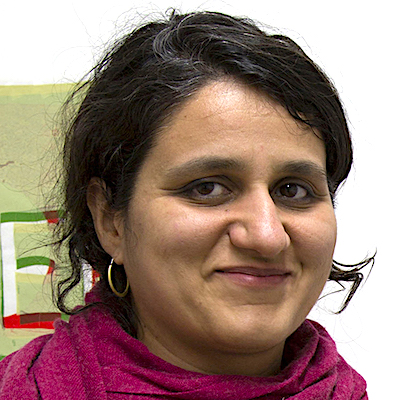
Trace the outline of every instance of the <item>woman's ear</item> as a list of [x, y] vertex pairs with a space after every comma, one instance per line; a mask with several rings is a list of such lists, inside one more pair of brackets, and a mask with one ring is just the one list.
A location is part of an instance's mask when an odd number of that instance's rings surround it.
[[88, 186], [86, 200], [87, 198], [87, 204], [92, 216], [97, 236], [103, 248], [117, 264], [123, 264], [123, 239], [124, 229], [123, 221], [119, 213], [111, 209], [107, 199], [107, 190], [105, 182], [99, 178], [92, 177]]

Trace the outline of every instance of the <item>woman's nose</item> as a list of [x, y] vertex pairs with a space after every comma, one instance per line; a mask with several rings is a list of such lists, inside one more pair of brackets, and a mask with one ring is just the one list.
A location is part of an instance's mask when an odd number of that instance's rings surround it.
[[232, 244], [238, 248], [256, 251], [260, 256], [271, 259], [277, 256], [289, 246], [290, 242], [290, 238], [286, 230], [278, 209], [267, 190], [259, 190], [258, 192], [246, 195], [231, 208], [235, 208], [234, 215], [234, 219], [229, 227], [228, 233]]

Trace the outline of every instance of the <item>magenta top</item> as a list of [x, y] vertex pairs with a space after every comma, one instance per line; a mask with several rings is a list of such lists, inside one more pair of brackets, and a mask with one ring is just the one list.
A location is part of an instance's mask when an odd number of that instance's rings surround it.
[[206, 375], [185, 370], [170, 364], [149, 352], [146, 346], [126, 333], [108, 313], [95, 306], [70, 318], [69, 323], [59, 320], [55, 322], [55, 332], [35, 339], [18, 351], [10, 355], [0, 362], [0, 400], [31, 399], [53, 400], [58, 399], [123, 400], [132, 399], [239, 400], [259, 399], [278, 400], [288, 399], [293, 400], [352, 400], [367, 399], [366, 384], [363, 378], [349, 366], [337, 352], [335, 344], [326, 331], [318, 323], [307, 320], [287, 340], [284, 353], [285, 366], [278, 375], [271, 377], [254, 377], [230, 375]]

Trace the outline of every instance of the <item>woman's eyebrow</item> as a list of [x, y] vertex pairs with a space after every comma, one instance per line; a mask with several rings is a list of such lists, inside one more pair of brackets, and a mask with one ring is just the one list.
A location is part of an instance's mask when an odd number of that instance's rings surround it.
[[165, 176], [168, 178], [173, 178], [177, 176], [181, 176], [186, 174], [201, 173], [211, 171], [216, 171], [220, 170], [227, 171], [233, 170], [238, 171], [243, 171], [246, 169], [246, 165], [242, 160], [234, 158], [228, 158], [211, 156], [209, 157], [204, 157], [193, 159], [189, 161], [174, 167], [170, 168], [165, 171]]
[[[244, 161], [238, 158], [230, 158], [210, 156], [190, 160], [182, 164], [170, 168], [165, 171], [165, 176], [168, 178], [182, 177], [188, 174], [198, 174], [215, 171], [244, 171], [248, 169], [248, 167]], [[275, 172], [281, 174], [291, 174], [303, 176], [311, 176], [324, 181], [328, 180], [325, 168], [314, 162], [307, 160], [294, 160], [281, 163], [274, 167]]]
[[284, 162], [284, 163], [276, 167], [276, 171], [280, 173], [287, 174], [291, 174], [305, 176], [313, 176], [318, 179], [326, 181], [327, 179], [327, 174], [325, 168], [314, 162], [307, 160], [294, 160], [292, 161]]

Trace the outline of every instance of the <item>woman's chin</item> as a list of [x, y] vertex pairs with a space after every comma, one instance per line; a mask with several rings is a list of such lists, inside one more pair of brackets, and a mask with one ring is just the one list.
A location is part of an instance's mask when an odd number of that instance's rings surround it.
[[[298, 325], [293, 325], [289, 323], [283, 324], [270, 323], [266, 320], [261, 322], [259, 317], [258, 320], [242, 322], [218, 324], [210, 325], [210, 329], [205, 330], [205, 336], [204, 347], [223, 352], [232, 354], [252, 355], [258, 353], [267, 352], [276, 347], [283, 347], [287, 338], [297, 329]], [[199, 339], [198, 344], [202, 343]]]

